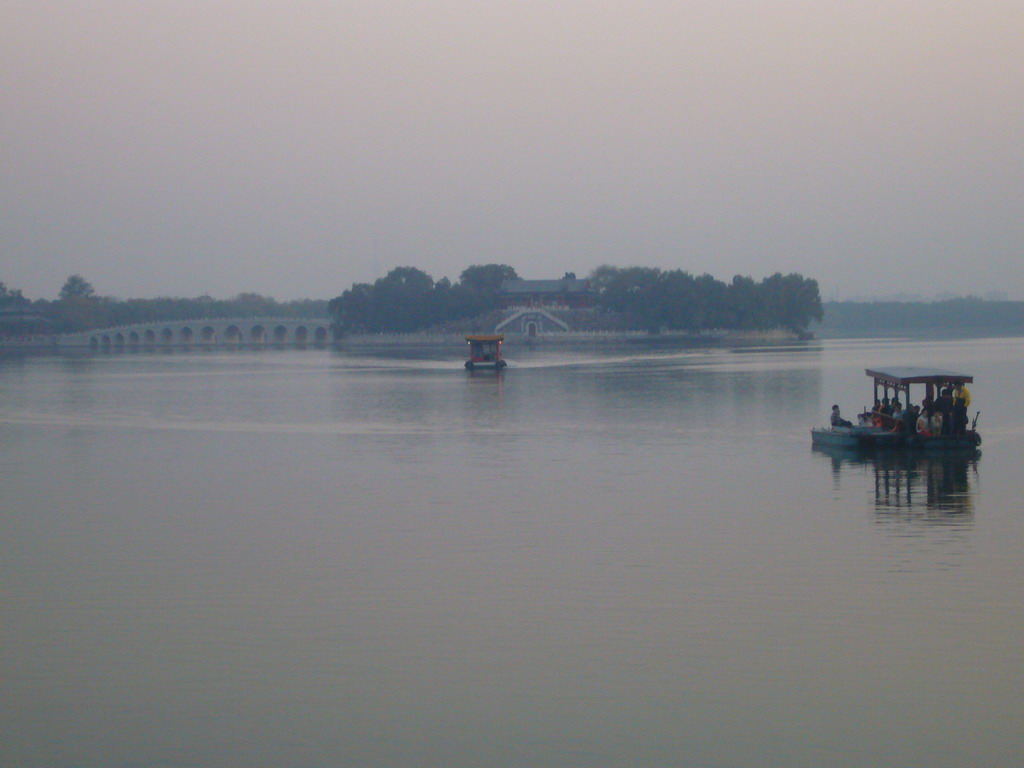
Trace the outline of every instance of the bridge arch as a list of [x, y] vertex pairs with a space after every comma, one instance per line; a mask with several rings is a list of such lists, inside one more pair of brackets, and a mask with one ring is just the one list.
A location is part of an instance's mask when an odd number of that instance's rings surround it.
[[322, 345], [338, 340], [328, 319], [318, 319], [253, 317], [249, 318], [214, 318], [195, 320], [144, 323], [58, 336], [57, 342], [60, 347], [120, 348], [191, 346], [198, 343], [207, 346], [222, 345], [239, 346], [291, 345], [304, 346], [311, 344]]

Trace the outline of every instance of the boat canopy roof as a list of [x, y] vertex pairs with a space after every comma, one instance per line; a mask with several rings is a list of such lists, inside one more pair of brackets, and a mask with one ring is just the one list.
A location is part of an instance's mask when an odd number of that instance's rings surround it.
[[488, 335], [466, 335], [465, 337], [466, 341], [473, 342], [499, 342], [504, 340], [504, 334], [490, 334]]
[[948, 384], [969, 383], [973, 382], [973, 376], [964, 374], [935, 369], [919, 367], [898, 367], [883, 369], [866, 369], [866, 374], [877, 381], [898, 386], [905, 386], [913, 383]]

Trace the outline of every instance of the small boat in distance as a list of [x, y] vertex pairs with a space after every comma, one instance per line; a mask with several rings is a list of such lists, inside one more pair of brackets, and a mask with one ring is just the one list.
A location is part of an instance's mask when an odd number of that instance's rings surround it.
[[507, 364], [501, 357], [501, 345], [504, 339], [504, 334], [491, 334], [489, 335], [468, 335], [464, 337], [469, 344], [470, 358], [465, 363], [465, 368], [471, 371], [481, 367], [501, 371]]
[[[885, 449], [976, 452], [981, 443], [981, 437], [976, 428], [979, 412], [968, 428], [966, 411], [970, 396], [967, 392], [960, 425], [953, 423], [943, 430], [936, 427], [924, 411], [910, 418], [893, 416], [875, 411], [868, 411], [858, 416], [858, 423], [812, 428], [812, 447], [833, 448], [863, 450]], [[954, 389], [973, 382], [973, 376], [934, 369], [909, 367], [887, 369], [866, 369], [866, 374], [874, 381], [874, 401], [878, 404], [880, 388], [886, 402], [891, 389], [894, 397], [903, 396], [906, 409], [912, 406], [910, 385], [923, 384], [925, 388], [923, 402], [934, 403], [943, 388]]]

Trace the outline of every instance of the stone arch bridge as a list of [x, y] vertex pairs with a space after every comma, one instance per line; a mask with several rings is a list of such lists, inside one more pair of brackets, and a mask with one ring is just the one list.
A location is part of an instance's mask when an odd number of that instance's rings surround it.
[[121, 349], [167, 347], [304, 345], [309, 344], [326, 344], [335, 341], [330, 319], [250, 318], [203, 319], [182, 321], [143, 323], [63, 335], [57, 337], [57, 346], [112, 350]]

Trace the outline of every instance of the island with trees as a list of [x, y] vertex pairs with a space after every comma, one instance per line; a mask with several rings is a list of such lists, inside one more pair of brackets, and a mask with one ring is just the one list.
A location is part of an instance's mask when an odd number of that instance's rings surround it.
[[[810, 322], [822, 319], [822, 306], [817, 282], [797, 274], [775, 274], [760, 281], [738, 275], [728, 284], [707, 275], [695, 276], [683, 270], [662, 270], [657, 268], [600, 266], [587, 279], [589, 299], [585, 308], [570, 308], [570, 302], [555, 300], [544, 309], [561, 315], [565, 325], [575, 330], [642, 331], [654, 334], [673, 331], [694, 333], [711, 330], [758, 331], [782, 330], [797, 335], [805, 334]], [[331, 316], [340, 334], [376, 334], [439, 331], [491, 331], [508, 313], [509, 302], [503, 299], [518, 276], [514, 268], [504, 263], [468, 266], [454, 284], [446, 278], [435, 281], [428, 273], [413, 267], [397, 267], [373, 283], [357, 283], [328, 303]], [[568, 273], [558, 282], [578, 284], [575, 274]]]
[[[330, 318], [338, 337], [367, 334], [491, 332], [522, 303], [539, 304], [560, 327], [585, 332], [699, 333], [712, 330], [754, 332], [780, 330], [792, 334], [805, 334], [810, 323], [823, 319], [817, 281], [794, 274], [775, 274], [759, 281], [738, 275], [727, 284], [707, 275], [695, 276], [683, 270], [662, 270], [657, 268], [600, 266], [583, 280], [568, 272], [560, 280], [522, 281], [512, 265], [492, 264], [466, 266], [455, 283], [444, 277], [437, 280], [423, 270], [410, 266], [396, 267], [372, 283], [356, 283], [333, 299], [282, 302], [254, 293], [242, 293], [225, 301], [206, 296], [191, 298], [116, 299], [99, 295], [91, 283], [78, 273], [68, 277], [55, 300], [25, 298], [21, 291], [0, 284], [0, 335], [7, 338], [64, 334], [145, 323], [224, 318]], [[546, 297], [513, 289], [538, 285], [550, 292]]]

